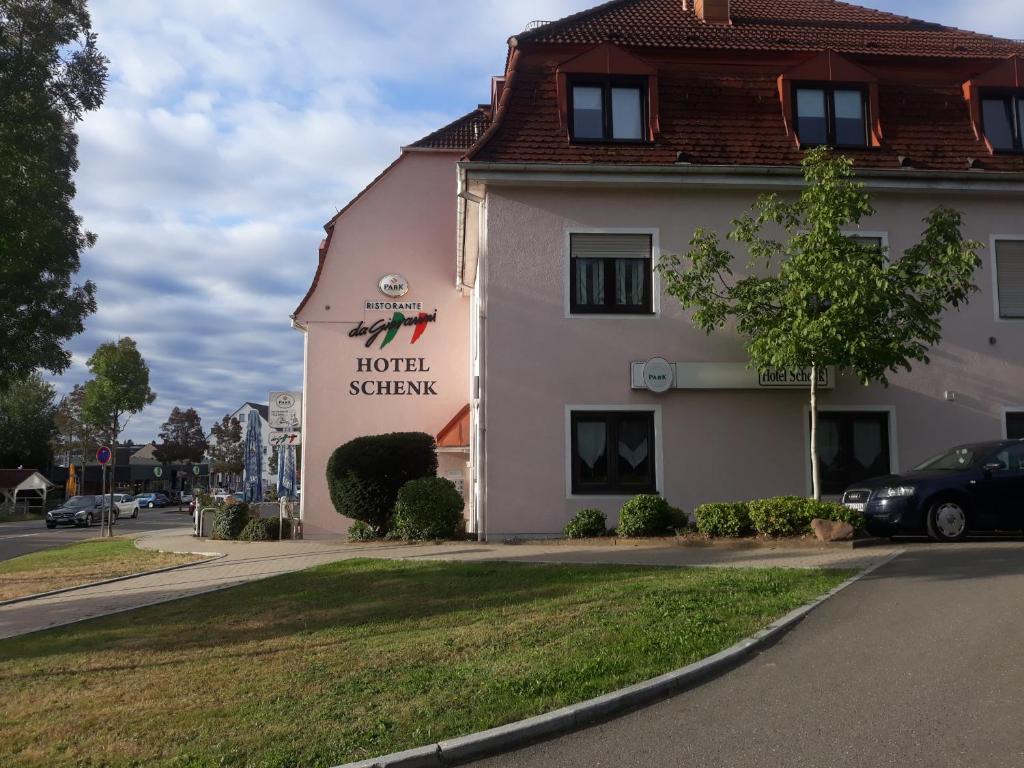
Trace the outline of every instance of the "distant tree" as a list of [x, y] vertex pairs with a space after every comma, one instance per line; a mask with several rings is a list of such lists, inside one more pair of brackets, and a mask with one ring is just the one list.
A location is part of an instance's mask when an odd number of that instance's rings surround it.
[[80, 255], [96, 241], [71, 206], [76, 191], [72, 176], [78, 167], [76, 125], [86, 112], [100, 108], [105, 95], [107, 60], [97, 49], [85, 0], [0, 0], [0, 237], [0, 390], [16, 380], [25, 380], [39, 368], [59, 374], [70, 365], [70, 354], [62, 344], [83, 330], [83, 319], [95, 311], [95, 286], [89, 281], [77, 286], [72, 282], [80, 267]]
[[938, 207], [927, 216], [921, 241], [893, 260], [880, 246], [867, 244], [845, 234], [875, 212], [863, 185], [854, 181], [853, 161], [822, 148], [810, 151], [803, 162], [805, 187], [795, 202], [787, 202], [772, 193], [759, 198], [751, 212], [734, 221], [728, 237], [749, 252], [751, 275], [735, 280], [731, 268], [733, 254], [720, 245], [717, 233], [697, 229], [684, 265], [679, 256], [664, 256], [659, 266], [669, 292], [687, 309], [694, 309], [693, 324], [710, 334], [734, 322], [754, 367], [809, 370], [811, 425], [810, 448], [814, 496], [820, 499], [820, 477], [817, 447], [817, 375], [830, 365], [857, 376], [864, 385], [875, 382], [888, 386], [888, 373], [911, 369], [913, 362], [928, 362], [928, 349], [941, 341], [943, 313], [966, 303], [976, 288], [974, 279], [981, 243], [965, 240], [961, 233], [962, 216], [952, 208]]
[[219, 422], [214, 424], [211, 430], [211, 439], [208, 451], [211, 461], [211, 472], [216, 473], [237, 474], [242, 472], [244, 468], [244, 449], [242, 427], [238, 419], [226, 414]]
[[198, 412], [192, 408], [185, 410], [175, 407], [159, 433], [160, 443], [154, 452], [155, 458], [162, 463], [192, 462], [197, 463], [201, 462], [207, 449], [207, 441]]
[[[116, 477], [116, 449], [118, 438], [132, 416], [140, 412], [148, 405], [155, 401], [156, 395], [149, 387], [149, 368], [139, 352], [135, 341], [127, 336], [116, 341], [100, 345], [86, 364], [94, 377], [84, 384], [83, 415], [105, 437], [114, 457], [111, 466], [112, 477]], [[112, 528], [108, 526], [105, 530], [112, 536]]]
[[0, 468], [30, 468], [46, 472], [51, 459], [52, 439], [55, 431], [54, 416], [56, 409], [54, 388], [37, 373], [33, 373], [27, 378], [13, 382], [0, 394]]
[[99, 431], [85, 419], [82, 409], [84, 398], [84, 385], [76, 384], [70, 393], [62, 398], [58, 404], [54, 415], [55, 431], [53, 442], [53, 451], [58, 460], [66, 464], [77, 463], [81, 464], [86, 458], [91, 457], [102, 441]]

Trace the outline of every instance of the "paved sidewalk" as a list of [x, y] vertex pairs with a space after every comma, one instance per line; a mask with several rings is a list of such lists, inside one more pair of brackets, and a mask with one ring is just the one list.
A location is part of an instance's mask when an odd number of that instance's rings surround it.
[[768, 547], [682, 546], [667, 542], [533, 543], [516, 545], [457, 542], [442, 544], [408, 544], [392, 542], [357, 544], [336, 540], [313, 540], [272, 543], [247, 543], [198, 540], [190, 535], [190, 529], [183, 528], [140, 536], [139, 547], [166, 551], [224, 553], [224, 557], [183, 569], [74, 591], [0, 608], [0, 639], [202, 593], [341, 560], [364, 558], [587, 563], [716, 567], [816, 567], [862, 569], [894, 553], [899, 547], [885, 546], [856, 550], [799, 545], [775, 545]]

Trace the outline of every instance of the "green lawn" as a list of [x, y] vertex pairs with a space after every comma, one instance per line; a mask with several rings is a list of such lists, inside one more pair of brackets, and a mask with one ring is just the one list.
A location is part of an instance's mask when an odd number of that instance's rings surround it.
[[202, 557], [190, 555], [178, 555], [138, 549], [132, 540], [116, 538], [90, 540], [38, 552], [0, 562], [0, 601], [39, 593], [196, 561]]
[[541, 713], [664, 673], [721, 650], [846, 579], [849, 572], [829, 571], [700, 569], [380, 561], [343, 562], [211, 594], [0, 643], [0, 723], [0, 766], [121, 766], [289, 768], [325, 767], [457, 736]]

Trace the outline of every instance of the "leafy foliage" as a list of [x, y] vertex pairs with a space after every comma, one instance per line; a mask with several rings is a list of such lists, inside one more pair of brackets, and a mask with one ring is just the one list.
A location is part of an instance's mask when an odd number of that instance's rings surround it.
[[578, 511], [567, 524], [564, 529], [564, 536], [569, 539], [577, 539], [603, 537], [607, 532], [607, 517], [601, 510], [589, 508]]
[[[745, 342], [752, 365], [761, 370], [770, 368], [819, 370], [829, 365], [858, 377], [862, 382], [888, 384], [888, 375], [928, 360], [928, 349], [941, 340], [943, 312], [964, 305], [977, 287], [973, 281], [982, 244], [962, 238], [960, 213], [947, 207], [936, 208], [926, 218], [922, 240], [892, 261], [883, 248], [865, 243], [845, 234], [875, 213], [862, 184], [854, 181], [853, 161], [818, 148], [808, 153], [803, 164], [805, 187], [797, 199], [789, 203], [775, 194], [761, 195], [750, 212], [735, 220], [727, 238], [749, 254], [749, 275], [736, 279], [732, 273], [733, 254], [721, 244], [718, 233], [697, 229], [684, 263], [680, 256], [663, 256], [659, 266], [667, 292], [693, 313], [694, 325], [711, 334], [733, 323]], [[819, 488], [815, 442], [811, 443], [816, 496]], [[764, 233], [766, 229], [783, 232], [785, 239], [777, 240]], [[812, 416], [816, 417], [812, 385]]]
[[378, 540], [381, 536], [379, 531], [372, 526], [362, 521], [356, 520], [349, 528], [347, 534], [349, 541], [356, 542], [366, 542]]
[[107, 62], [97, 48], [85, 0], [0, 0], [0, 190], [0, 318], [0, 390], [42, 368], [57, 374], [70, 365], [70, 355], [62, 344], [83, 330], [83, 319], [96, 310], [95, 286], [89, 281], [77, 286], [72, 282], [80, 267], [81, 254], [95, 243], [96, 237], [83, 229], [81, 219], [71, 207], [75, 192], [73, 173], [78, 169], [76, 124], [86, 112], [99, 109], [105, 94]]
[[360, 437], [341, 446], [334, 452], [328, 462], [326, 474], [331, 500], [339, 514], [354, 520], [361, 520], [381, 532], [389, 530], [399, 489], [411, 480], [435, 476], [437, 471], [436, 445], [432, 436], [424, 433], [394, 433], [384, 435]]
[[122, 423], [121, 418], [139, 413], [157, 398], [149, 386], [149, 368], [139, 352], [135, 341], [129, 337], [123, 337], [117, 341], [100, 345], [88, 361], [88, 367], [93, 376], [84, 386], [82, 410], [84, 417], [99, 429], [113, 447], [128, 421]]
[[242, 426], [237, 418], [233, 418], [229, 415], [225, 415], [220, 422], [214, 424], [211, 429], [212, 440], [208, 447], [212, 465], [211, 472], [218, 473], [237, 474], [242, 472], [244, 468], [244, 450]]
[[749, 506], [745, 503], [714, 503], [700, 506], [695, 510], [697, 530], [706, 536], [735, 538], [748, 535], [753, 530]]
[[757, 532], [769, 536], [788, 536], [805, 533], [809, 530], [811, 518], [807, 516], [808, 510], [806, 499], [799, 497], [777, 497], [749, 502], [749, 507], [751, 520]]
[[193, 407], [186, 410], [175, 407], [159, 433], [161, 443], [154, 452], [155, 459], [163, 463], [192, 462], [201, 462], [207, 449], [207, 442], [199, 414]]
[[804, 514], [808, 522], [808, 528], [812, 519], [818, 519], [849, 523], [856, 530], [864, 529], [866, 522], [863, 514], [838, 503], [811, 499], [804, 499], [805, 508]]
[[243, 541], [275, 541], [291, 538], [291, 522], [288, 518], [282, 520], [276, 516], [272, 518], [250, 518], [237, 538]]
[[0, 467], [22, 467], [47, 471], [51, 455], [52, 439], [55, 432], [54, 417], [56, 411], [54, 388], [37, 373], [33, 373], [25, 379], [13, 382], [5, 391], [0, 391]]
[[212, 528], [212, 538], [216, 540], [234, 540], [238, 538], [248, 524], [251, 516], [249, 505], [244, 503], [226, 503], [215, 512]]
[[671, 507], [662, 497], [655, 495], [639, 495], [625, 502], [620, 512], [620, 517], [617, 531], [620, 536], [629, 537], [662, 536], [668, 533], [672, 523]]
[[407, 482], [400, 490], [396, 500], [394, 517], [391, 531], [404, 540], [431, 540], [455, 538], [464, 521], [463, 517], [464, 499], [450, 480], [438, 477], [426, 477]]
[[76, 384], [70, 393], [62, 398], [58, 404], [54, 415], [55, 433], [53, 441], [53, 450], [56, 455], [67, 463], [75, 463], [80, 465], [94, 454], [95, 449], [101, 444], [102, 439], [96, 427], [87, 420], [83, 413], [84, 385]]

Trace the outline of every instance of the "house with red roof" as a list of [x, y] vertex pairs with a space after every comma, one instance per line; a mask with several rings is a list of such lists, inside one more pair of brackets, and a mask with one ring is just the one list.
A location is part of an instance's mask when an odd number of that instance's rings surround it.
[[491, 81], [491, 102], [404, 150], [398, 161], [328, 224], [316, 278], [292, 320], [306, 335], [306, 408], [303, 510], [310, 531], [339, 531], [348, 525], [331, 508], [323, 475], [331, 450], [357, 434], [415, 430], [438, 435], [448, 457], [442, 471], [464, 481], [468, 529], [483, 538], [558, 534], [574, 512], [600, 507], [614, 524], [623, 501], [636, 493], [658, 493], [688, 511], [701, 503], [809, 492], [807, 383], [794, 371], [764, 377], [749, 369], [741, 338], [703, 334], [662, 290], [655, 267], [662, 253], [685, 253], [697, 227], [728, 231], [731, 221], [765, 191], [793, 194], [801, 188], [800, 163], [809, 147], [829, 145], [851, 158], [878, 212], [849, 235], [886, 247], [896, 257], [918, 240], [928, 211], [947, 204], [963, 212], [965, 236], [985, 243], [978, 295], [944, 320], [944, 339], [927, 364], [893, 377], [889, 388], [867, 387], [831, 370], [823, 384], [820, 446], [825, 494], [835, 495], [866, 477], [899, 472], [952, 445], [1024, 433], [1024, 44], [829, 0], [614, 0], [558, 21], [538, 23], [510, 38], [506, 70]]

